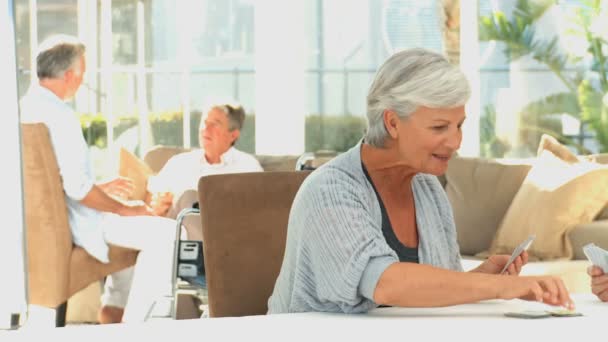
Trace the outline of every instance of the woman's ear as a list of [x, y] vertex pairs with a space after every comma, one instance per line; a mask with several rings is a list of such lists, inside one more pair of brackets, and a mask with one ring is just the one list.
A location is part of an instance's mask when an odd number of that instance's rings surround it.
[[399, 118], [396, 113], [392, 110], [386, 109], [383, 113], [383, 119], [385, 127], [388, 133], [391, 138], [395, 139], [398, 137], [398, 133], [397, 126], [399, 122]]

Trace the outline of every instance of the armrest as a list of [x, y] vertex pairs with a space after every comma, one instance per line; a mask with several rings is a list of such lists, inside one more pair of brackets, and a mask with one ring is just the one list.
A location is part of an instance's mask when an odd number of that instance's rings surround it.
[[568, 234], [573, 250], [573, 259], [578, 260], [587, 260], [583, 252], [582, 247], [587, 244], [592, 242], [604, 249], [608, 249], [608, 219], [606, 220], [599, 220], [584, 224], [576, 225]]

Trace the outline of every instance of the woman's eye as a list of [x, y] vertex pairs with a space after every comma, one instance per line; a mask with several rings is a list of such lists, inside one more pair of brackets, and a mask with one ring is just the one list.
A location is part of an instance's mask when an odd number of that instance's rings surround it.
[[432, 129], [437, 131], [441, 131], [447, 129], [447, 126], [446, 125], [443, 125], [439, 126], [433, 126]]

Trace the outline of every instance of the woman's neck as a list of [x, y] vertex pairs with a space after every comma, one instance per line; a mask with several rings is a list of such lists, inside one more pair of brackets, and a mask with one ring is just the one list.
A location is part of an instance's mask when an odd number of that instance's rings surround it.
[[361, 148], [361, 159], [367, 170], [372, 177], [382, 181], [386, 185], [409, 185], [418, 171], [408, 165], [403, 160], [396, 145], [390, 145], [384, 148], [374, 147], [366, 143], [362, 143]]

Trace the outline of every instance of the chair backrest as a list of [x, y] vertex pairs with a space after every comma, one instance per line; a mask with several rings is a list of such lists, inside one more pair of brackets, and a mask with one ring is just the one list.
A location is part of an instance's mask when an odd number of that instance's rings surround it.
[[28, 258], [28, 269], [29, 303], [49, 307], [55, 307], [64, 302], [68, 295], [68, 278], [72, 248], [72, 238], [68, 220], [67, 206], [65, 201], [59, 169], [46, 125], [42, 123], [21, 124], [23, 173], [24, 177], [24, 205]]
[[297, 172], [293, 171], [231, 174], [206, 176], [200, 179], [198, 189], [203, 231], [204, 257], [208, 292], [210, 317], [261, 315], [267, 313], [267, 302], [272, 292], [281, 267], [285, 246], [289, 213], [294, 198], [301, 184], [310, 172], [306, 171]]
[[70, 296], [93, 282], [102, 279], [104, 276], [135, 264], [137, 251], [110, 245], [110, 263], [101, 263], [87, 253], [81, 247], [74, 247], [68, 219], [68, 211], [58, 165], [47, 127], [42, 123], [23, 123], [21, 127], [23, 172], [24, 178], [24, 205], [27, 248], [29, 303], [51, 308], [54, 308], [67, 301]]

